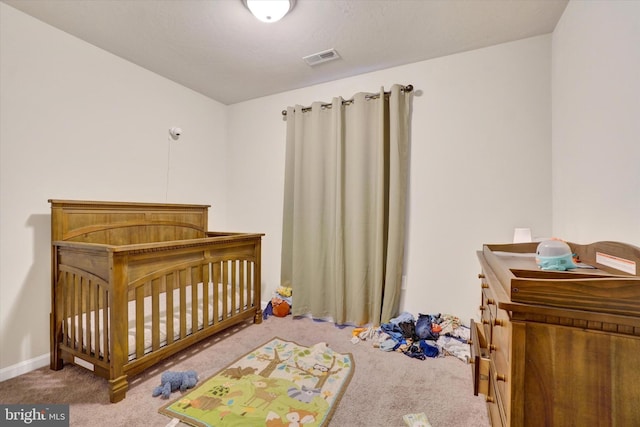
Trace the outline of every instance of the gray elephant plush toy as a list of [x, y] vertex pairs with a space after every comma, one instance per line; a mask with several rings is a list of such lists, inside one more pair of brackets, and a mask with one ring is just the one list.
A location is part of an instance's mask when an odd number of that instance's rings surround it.
[[161, 385], [154, 389], [152, 395], [153, 397], [160, 396], [164, 399], [168, 399], [173, 391], [179, 390], [184, 391], [194, 387], [198, 380], [196, 372], [192, 370], [181, 372], [174, 372], [168, 371], [163, 373], [161, 377]]

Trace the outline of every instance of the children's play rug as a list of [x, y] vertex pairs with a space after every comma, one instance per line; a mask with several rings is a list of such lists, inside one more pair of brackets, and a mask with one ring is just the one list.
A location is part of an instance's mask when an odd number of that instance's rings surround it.
[[270, 427], [296, 425], [308, 427], [327, 425], [353, 374], [354, 364], [352, 355], [335, 353], [325, 342], [306, 347], [278, 338], [273, 339], [242, 357], [210, 378], [198, 382], [198, 386], [175, 401], [159, 409], [160, 413], [194, 426], [265, 426]]

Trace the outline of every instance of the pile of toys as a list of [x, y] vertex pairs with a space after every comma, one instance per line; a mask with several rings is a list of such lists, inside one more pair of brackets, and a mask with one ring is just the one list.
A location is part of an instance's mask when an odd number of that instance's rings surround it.
[[270, 316], [273, 315], [277, 317], [285, 317], [291, 313], [292, 299], [292, 288], [290, 287], [281, 286], [275, 291], [273, 296], [263, 311], [263, 318], [266, 319]]

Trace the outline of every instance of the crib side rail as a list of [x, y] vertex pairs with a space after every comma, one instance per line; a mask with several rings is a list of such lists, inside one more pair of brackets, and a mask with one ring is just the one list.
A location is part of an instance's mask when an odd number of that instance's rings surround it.
[[233, 325], [252, 318], [258, 324], [262, 319], [261, 302], [261, 234], [210, 237], [191, 241], [167, 242], [165, 246], [149, 245], [113, 246], [73, 242], [53, 242], [51, 337], [51, 369], [61, 369], [65, 361], [86, 367], [109, 381], [112, 402], [123, 399], [128, 387], [127, 377], [140, 372], [168, 356]]
[[263, 317], [260, 307], [260, 260], [261, 234], [252, 238], [241, 238], [222, 241], [211, 241], [203, 246], [184, 248], [169, 263], [149, 269], [148, 263], [156, 262], [142, 254], [129, 256], [129, 275], [128, 296], [130, 309], [129, 330], [132, 336], [128, 342], [135, 341], [129, 350], [130, 359], [124, 370], [129, 374], [139, 372], [147, 366], [179, 349], [184, 348], [233, 324], [252, 318], [259, 323]]
[[107, 378], [110, 358], [110, 340], [109, 335], [111, 326], [109, 317], [112, 305], [113, 288], [109, 281], [109, 253], [106, 247], [83, 247], [75, 248], [61, 247], [53, 243], [53, 250], [51, 328], [51, 368], [57, 370], [62, 368], [64, 361], [72, 362], [83, 366]]
[[162, 256], [156, 251], [136, 250], [128, 252], [128, 270], [129, 329], [131, 336], [128, 341], [134, 345], [128, 349], [129, 359], [124, 368], [124, 372], [129, 375], [140, 372], [156, 362], [213, 334], [245, 320], [252, 319], [258, 324], [262, 319], [261, 302], [261, 234], [243, 234], [239, 233], [195, 241], [185, 245], [181, 242], [176, 242], [176, 247]]

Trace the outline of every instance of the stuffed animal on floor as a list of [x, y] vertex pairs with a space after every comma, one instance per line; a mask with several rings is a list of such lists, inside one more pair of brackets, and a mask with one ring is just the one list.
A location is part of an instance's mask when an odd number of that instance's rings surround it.
[[152, 397], [160, 396], [164, 399], [169, 399], [171, 392], [178, 390], [183, 391], [192, 388], [196, 385], [198, 379], [195, 371], [189, 370], [190, 371], [178, 372], [173, 372], [169, 371], [165, 372], [161, 375], [161, 385], [155, 388], [152, 393]]
[[286, 317], [290, 312], [290, 306], [288, 302], [283, 299], [277, 297], [273, 297], [271, 301], [273, 314], [278, 317]]

